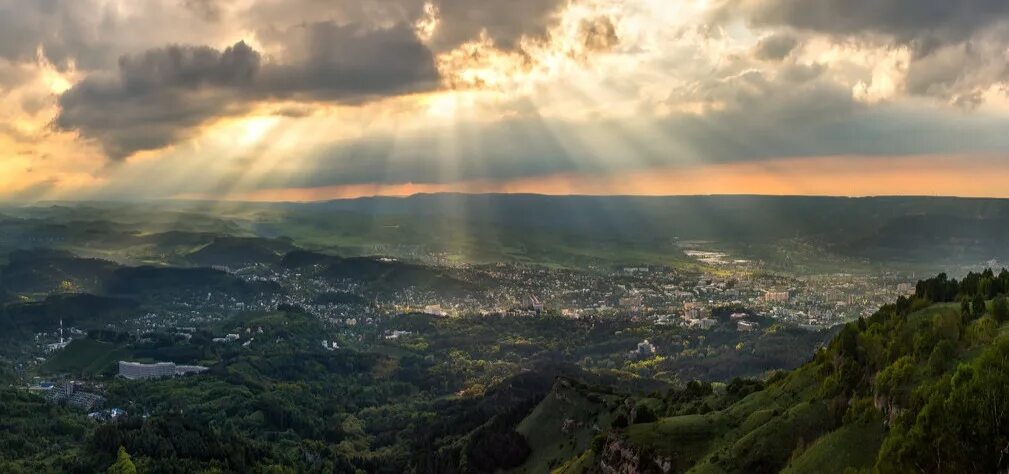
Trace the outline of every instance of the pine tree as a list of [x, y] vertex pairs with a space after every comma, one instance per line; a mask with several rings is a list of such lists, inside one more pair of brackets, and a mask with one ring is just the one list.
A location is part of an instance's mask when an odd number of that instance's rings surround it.
[[107, 471], [108, 474], [136, 474], [137, 470], [125, 448], [121, 446], [119, 449], [116, 462], [109, 467]]

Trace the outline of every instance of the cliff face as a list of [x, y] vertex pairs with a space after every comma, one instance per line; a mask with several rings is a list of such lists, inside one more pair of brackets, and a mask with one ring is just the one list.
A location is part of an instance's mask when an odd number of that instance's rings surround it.
[[667, 456], [649, 454], [639, 447], [633, 445], [623, 437], [610, 434], [607, 438], [598, 461], [598, 471], [608, 474], [665, 474], [671, 472], [673, 467], [673, 460]]

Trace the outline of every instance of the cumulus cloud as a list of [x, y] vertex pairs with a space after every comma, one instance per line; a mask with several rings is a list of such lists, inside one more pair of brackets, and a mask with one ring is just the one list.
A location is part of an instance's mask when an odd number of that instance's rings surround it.
[[438, 78], [432, 55], [406, 25], [374, 30], [329, 23], [315, 23], [298, 27], [290, 33], [289, 47], [299, 53], [290, 55], [291, 62], [270, 62], [242, 41], [222, 51], [204, 46], [173, 46], [151, 50], [139, 55], [122, 57], [116, 74], [95, 74], [84, 79], [59, 97], [60, 112], [55, 122], [60, 129], [79, 131], [83, 137], [97, 139], [111, 158], [121, 159], [137, 151], [161, 148], [189, 135], [194, 128], [213, 118], [241, 113], [259, 101], [274, 99], [317, 101], [363, 102], [375, 98], [429, 89], [436, 86]]
[[86, 63], [93, 62], [100, 53], [91, 40], [91, 20], [100, 10], [99, 5], [91, 0], [70, 0], [34, 1], [0, 0], [0, 57], [16, 61], [33, 61], [40, 47], [55, 65], [65, 66], [71, 60]]
[[[798, 30], [869, 48], [904, 48], [910, 53], [901, 83], [897, 88], [904, 93], [938, 98], [962, 107], [972, 107], [980, 103], [987, 90], [1009, 81], [1009, 2], [997, 0], [725, 0], [717, 10], [716, 18], [743, 18], [751, 25], [762, 28]], [[787, 43], [776, 44], [783, 34], [774, 34], [758, 44], [755, 55], [765, 58], [774, 57]]]
[[[325, 101], [356, 104], [378, 98], [435, 89], [440, 81], [433, 55], [479, 39], [489, 41], [502, 50], [519, 49], [522, 37], [542, 38], [567, 0], [518, 0], [504, 3], [494, 0], [258, 0], [242, 3], [225, 0], [141, 0], [133, 3], [114, 0], [0, 0], [0, 61], [31, 64], [42, 58], [62, 71], [75, 70], [83, 78], [58, 98], [60, 110], [53, 123], [59, 130], [76, 131], [84, 138], [96, 140], [110, 157], [118, 160], [138, 151], [160, 148], [190, 136], [200, 125], [214, 118], [244, 113], [259, 100]], [[582, 25], [586, 48], [607, 49], [617, 42], [613, 25], [604, 19]], [[438, 23], [429, 36], [419, 39], [414, 24], [433, 13]], [[22, 81], [13, 68], [0, 69], [0, 84]], [[251, 33], [259, 51], [235, 40]], [[204, 45], [232, 44], [223, 50]]]
[[[141, 0], [124, 2], [120, 0], [0, 0], [0, 58], [17, 61], [34, 62], [40, 54], [58, 68], [94, 71], [114, 67], [119, 56], [155, 47], [180, 43], [206, 44], [230, 35], [232, 31], [208, 20], [212, 15], [180, 7], [180, 0]], [[198, 0], [189, 0], [193, 4], [202, 3]]]
[[[197, 179], [184, 171], [199, 168], [209, 186], [310, 186], [521, 178], [560, 173], [601, 173], [693, 162], [727, 162], [799, 155], [936, 153], [945, 151], [1006, 150], [1004, 111], [967, 114], [942, 103], [975, 108], [1009, 78], [1009, 7], [993, 0], [729, 0], [684, 3], [676, 8], [647, 0], [0, 0], [0, 109], [0, 140], [23, 146], [59, 135], [67, 163], [87, 153], [96, 167], [107, 166], [98, 147], [80, 147], [74, 136], [97, 143], [107, 156], [119, 161], [140, 151], [177, 146], [109, 169], [146, 169], [129, 176], [135, 194], [148, 192], [149, 176], [185, 175], [165, 186], [165, 196], [189, 189]], [[377, 99], [432, 92], [395, 101]]]

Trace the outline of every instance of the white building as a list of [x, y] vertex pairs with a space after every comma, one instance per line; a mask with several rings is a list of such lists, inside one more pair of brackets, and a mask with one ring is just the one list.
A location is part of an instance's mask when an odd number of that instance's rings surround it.
[[128, 379], [150, 379], [168, 377], [172, 377], [178, 375], [185, 375], [191, 373], [199, 373], [207, 370], [207, 367], [191, 365], [177, 365], [172, 362], [160, 362], [152, 364], [146, 364], [134, 362], [123, 361], [119, 361], [119, 375]]
[[703, 330], [707, 330], [715, 326], [716, 322], [714, 319], [708, 318], [704, 318], [700, 319], [694, 319], [689, 321], [691, 327], [695, 327], [699, 328]]

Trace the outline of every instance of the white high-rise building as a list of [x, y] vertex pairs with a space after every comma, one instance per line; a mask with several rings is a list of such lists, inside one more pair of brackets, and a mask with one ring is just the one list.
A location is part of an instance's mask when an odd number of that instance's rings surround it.
[[172, 362], [160, 362], [152, 364], [144, 364], [135, 362], [119, 361], [119, 375], [129, 379], [145, 379], [167, 377], [175, 376], [176, 371], [176, 365]]

